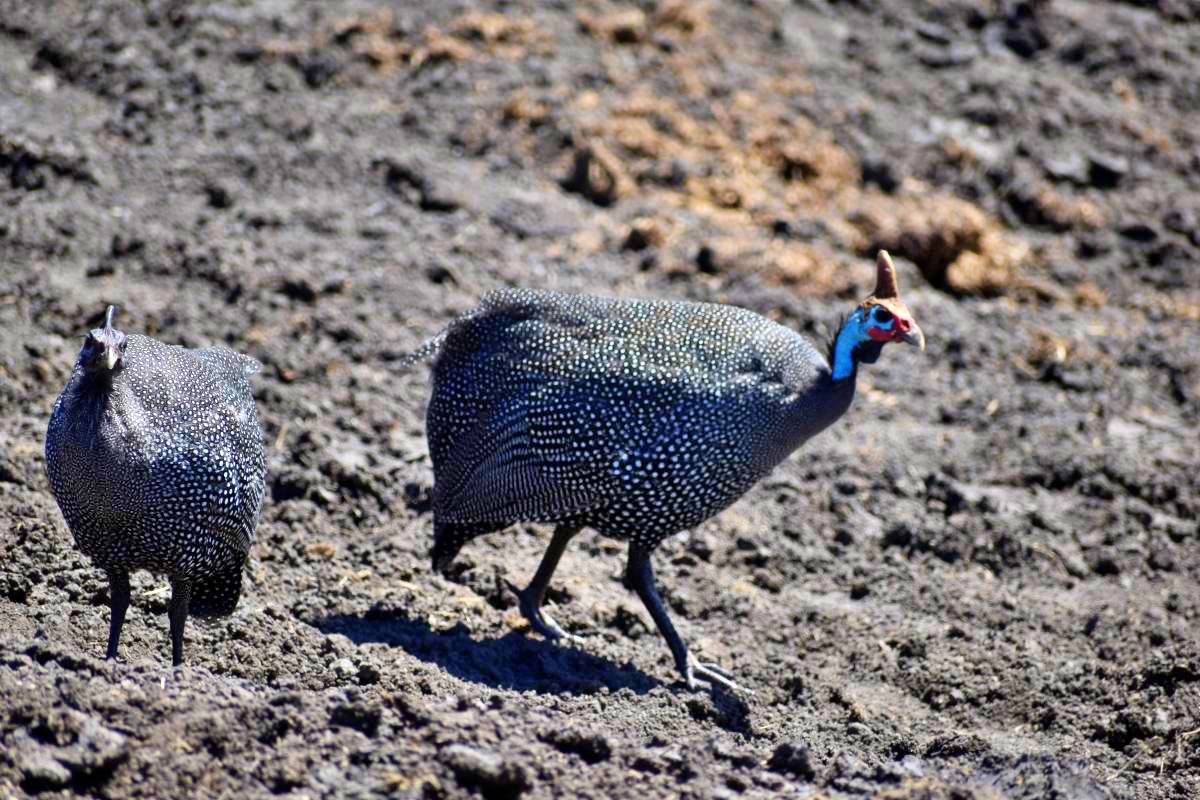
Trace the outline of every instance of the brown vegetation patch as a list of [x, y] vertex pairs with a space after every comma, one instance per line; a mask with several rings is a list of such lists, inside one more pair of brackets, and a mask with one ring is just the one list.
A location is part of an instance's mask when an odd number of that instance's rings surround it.
[[[954, 294], [998, 295], [1027, 285], [1020, 270], [1033, 257], [1029, 246], [977, 206], [914, 181], [904, 182], [895, 193], [885, 194], [865, 184], [860, 163], [832, 132], [797, 111], [789, 99], [812, 91], [797, 64], [763, 59], [769, 73], [729, 91], [714, 47], [680, 47], [663, 51], [655, 34], [711, 37], [715, 46], [725, 34], [709, 20], [711, 5], [672, 1], [648, 9], [593, 3], [575, 15], [581, 29], [607, 46], [615, 42], [668, 65], [673, 88], [635, 70], [607, 69], [612, 86], [586, 89], [563, 101], [552, 90], [535, 97], [525, 92], [510, 97], [501, 110], [504, 122], [521, 124], [529, 157], [546, 159], [534, 143], [532, 128], [551, 117], [571, 133], [572, 141], [555, 167], [561, 187], [611, 211], [611, 218], [593, 218], [598, 235], [584, 239], [621, 251], [654, 250], [652, 257], [639, 257], [640, 267], [694, 272], [700, 258], [714, 274], [732, 270], [763, 275], [766, 280], [809, 295], [853, 293], [844, 255], [872, 258], [880, 247], [913, 261], [934, 286]], [[1095, 205], [1062, 196], [1041, 184], [1030, 205], [1054, 226], [1091, 227], [1104, 222]], [[479, 39], [499, 38], [497, 15], [473, 15], [462, 26]], [[642, 217], [647, 206], [670, 209], [677, 223], [667, 235]]]
[[403, 41], [401, 35], [395, 30], [392, 9], [383, 8], [368, 14], [338, 20], [333, 26], [333, 41], [348, 47], [375, 67], [387, 70], [407, 62], [411, 52], [411, 45]]
[[659, 34], [687, 39], [704, 34], [709, 28], [708, 16], [709, 8], [708, 3], [697, 3], [686, 0], [667, 0], [650, 14], [636, 7], [608, 8], [598, 11], [580, 10], [576, 17], [582, 31], [594, 37], [607, 40], [620, 45], [632, 45], [648, 40], [655, 34]]
[[592, 36], [609, 40], [617, 44], [633, 44], [641, 41], [647, 36], [649, 29], [646, 14], [639, 9], [630, 8], [598, 14], [580, 10], [577, 16], [581, 29]]
[[1073, 295], [1076, 305], [1085, 308], [1097, 308], [1105, 306], [1109, 300], [1106, 292], [1090, 280], [1076, 284], [1073, 290]]
[[772, 240], [762, 253], [763, 262], [759, 267], [769, 282], [789, 287], [796, 294], [818, 296], [828, 294], [857, 294], [865, 284], [867, 270], [845, 269], [831, 249], [799, 242]]
[[476, 58], [480, 53], [512, 60], [519, 59], [531, 51], [547, 53], [553, 42], [552, 37], [528, 17], [496, 13], [468, 12], [452, 19], [444, 29], [428, 25], [418, 38], [412, 38], [396, 25], [391, 8], [381, 8], [371, 12], [336, 20], [329, 29], [323, 30], [307, 41], [271, 40], [259, 46], [259, 52], [269, 56], [293, 56], [337, 46], [345, 48], [375, 68], [387, 71], [403, 66], [418, 69], [426, 64], [448, 61], [462, 62]]
[[709, 3], [705, 2], [698, 3], [687, 0], [666, 0], [655, 13], [653, 23], [656, 31], [680, 34], [685, 37], [692, 37], [706, 33], [709, 28]]
[[523, 57], [530, 49], [545, 53], [552, 43], [552, 37], [537, 25], [532, 18], [492, 12], [468, 12], [452, 20], [448, 26], [449, 32], [456, 37], [480, 43], [492, 54], [511, 59]]
[[752, 132], [751, 146], [759, 157], [776, 170], [784, 181], [802, 181], [814, 184], [823, 191], [837, 191], [862, 180], [858, 163], [845, 149], [834, 143], [826, 133], [815, 130], [810, 124], [788, 124], [781, 120], [773, 120], [769, 125]]
[[523, 123], [536, 126], [549, 117], [549, 109], [545, 103], [539, 101], [527, 91], [523, 89], [511, 94], [503, 109], [503, 116], [506, 123]]
[[1022, 284], [1020, 268], [1030, 255], [1030, 248], [1024, 241], [1007, 232], [999, 222], [968, 201], [942, 194], [903, 195], [894, 198], [870, 193], [863, 195], [862, 205], [847, 218], [861, 233], [860, 254], [869, 256], [882, 248], [913, 261], [932, 284], [951, 293], [993, 295], [1002, 294]]
[[668, 217], [641, 217], [632, 222], [624, 239], [623, 249], [637, 251], [653, 248], [662, 248], [674, 234], [677, 227], [672, 218]]
[[1028, 224], [1063, 231], [1074, 228], [1095, 229], [1105, 226], [1107, 220], [1102, 210], [1094, 203], [1086, 199], [1070, 197], [1045, 184], [1011, 190], [1007, 200], [1022, 220]]
[[409, 59], [409, 66], [416, 70], [426, 63], [435, 63], [447, 61], [464, 61], [475, 57], [475, 51], [470, 45], [458, 38], [447, 34], [435, 27], [431, 26], [425, 30], [421, 43], [413, 50]]
[[575, 150], [570, 170], [561, 183], [565, 190], [579, 194], [597, 205], [604, 207], [611, 206], [621, 197], [630, 194], [633, 184], [621, 160], [602, 142], [595, 142]]

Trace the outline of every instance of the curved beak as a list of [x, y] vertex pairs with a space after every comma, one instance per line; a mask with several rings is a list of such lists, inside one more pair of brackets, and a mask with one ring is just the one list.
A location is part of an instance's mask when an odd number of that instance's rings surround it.
[[899, 336], [899, 340], [908, 344], [917, 345], [922, 352], [925, 348], [925, 338], [923, 332], [915, 322], [912, 322], [909, 329], [905, 331]]
[[109, 345], [105, 347], [103, 356], [106, 367], [109, 371], [114, 369], [120, 357], [120, 353], [117, 347]]

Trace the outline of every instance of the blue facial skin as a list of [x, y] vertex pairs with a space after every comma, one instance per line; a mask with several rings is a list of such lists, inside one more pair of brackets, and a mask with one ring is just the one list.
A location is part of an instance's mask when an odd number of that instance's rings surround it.
[[[844, 379], [852, 375], [855, 369], [854, 350], [863, 344], [880, 345], [891, 338], [891, 333], [895, 324], [895, 319], [889, 312], [877, 306], [868, 313], [868, 309], [858, 308], [849, 316], [838, 335], [834, 352], [834, 362], [832, 366], [832, 377], [834, 381]], [[888, 335], [876, 338], [871, 335], [872, 329]], [[876, 347], [873, 359], [858, 359], [871, 364], [879, 353]]]

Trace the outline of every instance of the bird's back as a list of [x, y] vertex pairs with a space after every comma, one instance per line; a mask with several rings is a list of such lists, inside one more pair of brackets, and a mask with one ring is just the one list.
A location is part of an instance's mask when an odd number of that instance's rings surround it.
[[[618, 535], [647, 524], [678, 530], [724, 507], [793, 448], [782, 427], [796, 400], [829, 374], [825, 359], [802, 337], [754, 313], [731, 306], [665, 301], [620, 300], [516, 289], [488, 294], [481, 306], [453, 324], [439, 341], [427, 425], [435, 473], [435, 509], [444, 520], [505, 523], [578, 517]], [[661, 509], [656, 520], [634, 519], [637, 514], [649, 514], [652, 503]], [[638, 511], [637, 494], [645, 490], [645, 511]]]

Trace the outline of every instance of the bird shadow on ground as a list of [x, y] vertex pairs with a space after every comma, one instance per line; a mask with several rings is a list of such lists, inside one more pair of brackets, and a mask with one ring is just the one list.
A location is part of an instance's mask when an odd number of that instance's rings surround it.
[[474, 639], [461, 622], [448, 630], [436, 631], [423, 619], [409, 617], [402, 612], [373, 610], [361, 615], [332, 615], [316, 621], [316, 627], [324, 633], [344, 635], [356, 644], [381, 643], [399, 647], [421, 660], [438, 665], [457, 678], [491, 687], [548, 694], [595, 694], [602, 686], [614, 691], [627, 687], [638, 694], [645, 694], [662, 683], [629, 664], [619, 666], [571, 645], [531, 638], [519, 632], [511, 632], [495, 638]]
[[[358, 645], [379, 643], [400, 648], [423, 661], [435, 664], [461, 680], [496, 688], [551, 694], [590, 695], [605, 687], [612, 691], [627, 688], [641, 696], [664, 684], [629, 664], [619, 666], [569, 643], [558, 643], [529, 637], [516, 631], [492, 638], [474, 639], [462, 623], [443, 631], [436, 631], [424, 620], [393, 609], [373, 609], [361, 615], [344, 614], [322, 617], [314, 625], [325, 634], [342, 634]], [[711, 693], [690, 690], [678, 687], [690, 715], [697, 720], [707, 720], [725, 730], [753, 736], [750, 709], [740, 696], [719, 688]]]

